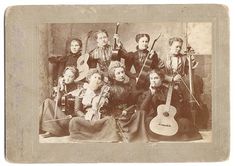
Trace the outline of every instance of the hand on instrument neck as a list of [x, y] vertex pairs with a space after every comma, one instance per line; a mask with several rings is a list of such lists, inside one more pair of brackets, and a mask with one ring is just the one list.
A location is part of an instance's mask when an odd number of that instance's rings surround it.
[[156, 93], [156, 89], [158, 88], [150, 85], [149, 89], [150, 89], [152, 95]]
[[118, 47], [122, 46], [121, 45], [121, 43], [120, 38], [118, 34], [114, 34], [113, 38], [116, 39], [117, 48]]

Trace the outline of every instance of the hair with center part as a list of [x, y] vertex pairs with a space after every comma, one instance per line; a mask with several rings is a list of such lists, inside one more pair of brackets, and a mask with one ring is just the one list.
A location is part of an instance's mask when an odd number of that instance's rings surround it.
[[170, 38], [169, 41], [169, 45], [170, 47], [173, 43], [174, 42], [176, 41], [182, 43], [183, 45], [183, 41], [182, 38], [176, 37], [172, 37], [174, 38]]

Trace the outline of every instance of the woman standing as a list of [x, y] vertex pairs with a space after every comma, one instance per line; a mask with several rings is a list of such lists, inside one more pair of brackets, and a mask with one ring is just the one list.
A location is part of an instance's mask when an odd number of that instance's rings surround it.
[[[135, 82], [140, 72], [146, 58], [149, 53], [148, 48], [150, 37], [148, 34], [140, 33], [142, 34], [137, 34], [135, 39], [137, 43], [136, 50], [135, 52], [129, 52], [126, 57], [127, 57], [126, 62], [125, 60], [126, 72], [127, 76], [131, 78], [132, 78]], [[152, 62], [150, 66], [150, 69], [162, 69], [164, 68], [164, 64], [162, 61], [154, 51], [152, 50], [150, 54]], [[133, 65], [134, 69], [135, 69], [135, 74], [131, 73], [131, 69]], [[142, 85], [146, 87], [143, 88], [148, 88], [147, 85]], [[147, 78], [146, 79], [147, 81]]]

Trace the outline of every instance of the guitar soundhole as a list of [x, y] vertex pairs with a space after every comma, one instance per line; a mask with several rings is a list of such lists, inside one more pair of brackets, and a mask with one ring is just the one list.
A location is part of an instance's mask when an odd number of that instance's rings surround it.
[[84, 64], [84, 60], [82, 61], [81, 61], [80, 65], [83, 65]]
[[163, 114], [166, 118], [167, 116], [168, 118], [169, 114], [168, 112], [164, 112]]

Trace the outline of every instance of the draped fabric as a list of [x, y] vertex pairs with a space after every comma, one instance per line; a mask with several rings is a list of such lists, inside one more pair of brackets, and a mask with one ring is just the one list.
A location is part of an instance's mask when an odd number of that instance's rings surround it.
[[[43, 103], [40, 108], [41, 112], [40, 113], [40, 130], [47, 132], [49, 132], [54, 135], [57, 136], [64, 136], [69, 135], [68, 128], [70, 119], [57, 121], [49, 121], [47, 120], [52, 120], [54, 119], [55, 109], [55, 101], [51, 99], [46, 99]], [[62, 111], [61, 107], [57, 107], [56, 115], [57, 113], [56, 119], [66, 118], [67, 116], [65, 112], [63, 111]]]
[[85, 120], [84, 117], [75, 117], [70, 121], [69, 128], [70, 136], [71, 140], [76, 141], [80, 141], [99, 142], [118, 142], [120, 141], [120, 137], [118, 133], [118, 128], [117, 130], [116, 122], [114, 118], [110, 116], [107, 116], [99, 120], [93, 121]]

